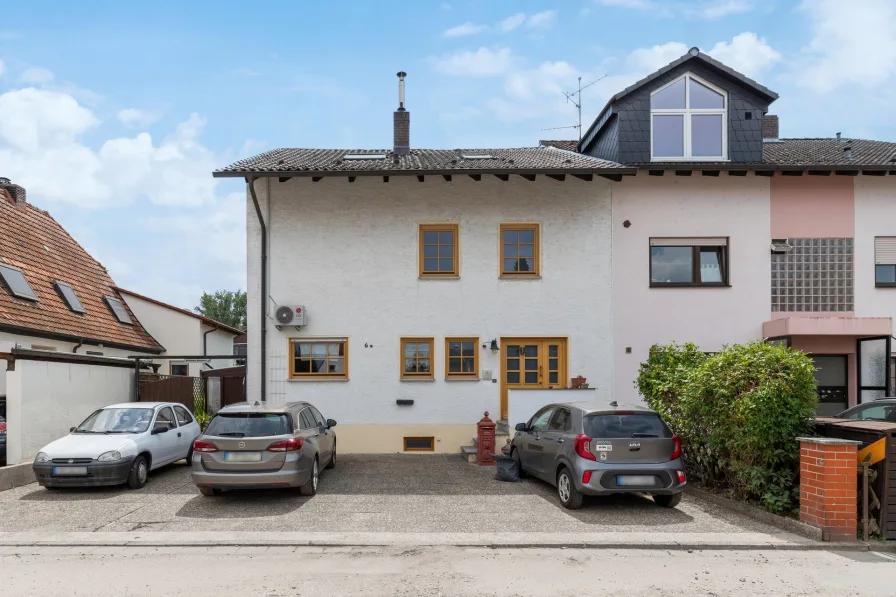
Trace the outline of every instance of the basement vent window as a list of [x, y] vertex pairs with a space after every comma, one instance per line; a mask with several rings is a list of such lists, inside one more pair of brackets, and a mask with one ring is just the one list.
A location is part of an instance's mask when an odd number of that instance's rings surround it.
[[4, 264], [0, 264], [0, 278], [5, 284], [11, 294], [16, 297], [37, 302], [38, 298], [26, 279], [23, 273], [20, 269]]
[[430, 452], [434, 451], [434, 437], [403, 437], [404, 445], [404, 452]]
[[492, 155], [488, 154], [461, 154], [461, 159], [468, 160], [491, 159], [496, 159], [496, 157]]
[[121, 301], [113, 297], [105, 296], [105, 299], [108, 305], [115, 315], [119, 322], [124, 324], [133, 325], [133, 322]]
[[56, 288], [67, 304], [70, 310], [76, 313], [83, 314], [87, 312], [75, 293], [71, 285], [57, 280], [55, 283]]
[[387, 155], [383, 154], [345, 154], [343, 157], [344, 160], [385, 160]]

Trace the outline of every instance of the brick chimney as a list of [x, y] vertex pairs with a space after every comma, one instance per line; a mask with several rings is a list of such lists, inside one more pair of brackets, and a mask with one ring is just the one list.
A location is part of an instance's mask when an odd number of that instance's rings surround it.
[[394, 142], [393, 153], [397, 155], [406, 155], [409, 151], [409, 140], [410, 116], [404, 107], [405, 93], [405, 84], [404, 80], [407, 75], [404, 71], [396, 73], [399, 79], [399, 107], [394, 113], [394, 117], [393, 121], [394, 127]]
[[10, 179], [4, 177], [0, 177], [0, 189], [5, 190], [16, 205], [22, 205], [26, 203], [26, 192], [24, 188], [11, 182]]
[[777, 115], [764, 115], [762, 123], [762, 136], [764, 140], [779, 140], [779, 119]]

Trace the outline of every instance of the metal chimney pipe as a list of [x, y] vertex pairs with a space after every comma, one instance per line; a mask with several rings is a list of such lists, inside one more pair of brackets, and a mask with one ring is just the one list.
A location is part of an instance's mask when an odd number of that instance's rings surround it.
[[402, 71], [397, 73], [399, 80], [399, 104], [398, 111], [404, 111], [405, 109], [404, 105], [405, 101], [405, 77], [408, 75]]
[[836, 134], [836, 138], [839, 143], [841, 140], [841, 132], [837, 132]]

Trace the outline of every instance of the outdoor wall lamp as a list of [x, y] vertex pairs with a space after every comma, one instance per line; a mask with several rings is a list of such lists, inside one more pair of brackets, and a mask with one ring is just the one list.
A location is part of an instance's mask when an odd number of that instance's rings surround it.
[[483, 343], [483, 349], [489, 348], [493, 354], [497, 354], [500, 350], [498, 344], [497, 339], [493, 339], [488, 343]]

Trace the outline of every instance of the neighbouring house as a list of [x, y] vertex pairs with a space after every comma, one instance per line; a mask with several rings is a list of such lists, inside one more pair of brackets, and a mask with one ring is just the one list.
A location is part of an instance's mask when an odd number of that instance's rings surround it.
[[247, 334], [243, 333], [233, 338], [233, 354], [236, 358], [236, 365], [241, 366], [246, 366], [247, 344]]
[[[638, 400], [633, 380], [652, 343], [693, 341], [710, 353], [729, 343], [761, 339], [786, 343], [812, 354], [818, 368], [822, 413], [892, 392], [890, 341], [896, 283], [896, 206], [889, 199], [895, 189], [896, 144], [834, 137], [821, 139], [780, 139], [778, 117], [766, 113], [778, 95], [695, 49], [613, 97], [579, 142], [546, 141], [533, 148], [434, 150], [411, 148], [409, 112], [404, 107], [404, 73], [400, 73], [399, 109], [393, 114], [394, 147], [375, 150], [276, 149], [231, 165], [213, 174], [247, 180], [248, 295], [247, 394], [273, 401], [310, 400], [339, 423], [340, 451], [378, 452], [433, 450], [452, 453], [468, 441], [483, 410], [513, 425], [515, 406], [596, 397]], [[589, 393], [561, 392], [579, 375], [587, 378]]]
[[214, 356], [233, 355], [234, 339], [243, 334], [243, 331], [188, 310], [176, 307], [120, 287], [115, 287], [125, 302], [141, 323], [166, 349], [164, 356], [188, 356], [193, 358], [185, 360], [165, 358], [157, 361], [160, 365], [158, 373], [165, 375], [199, 377], [201, 371], [210, 369], [230, 367], [234, 365], [235, 358], [202, 360], [200, 356]]

